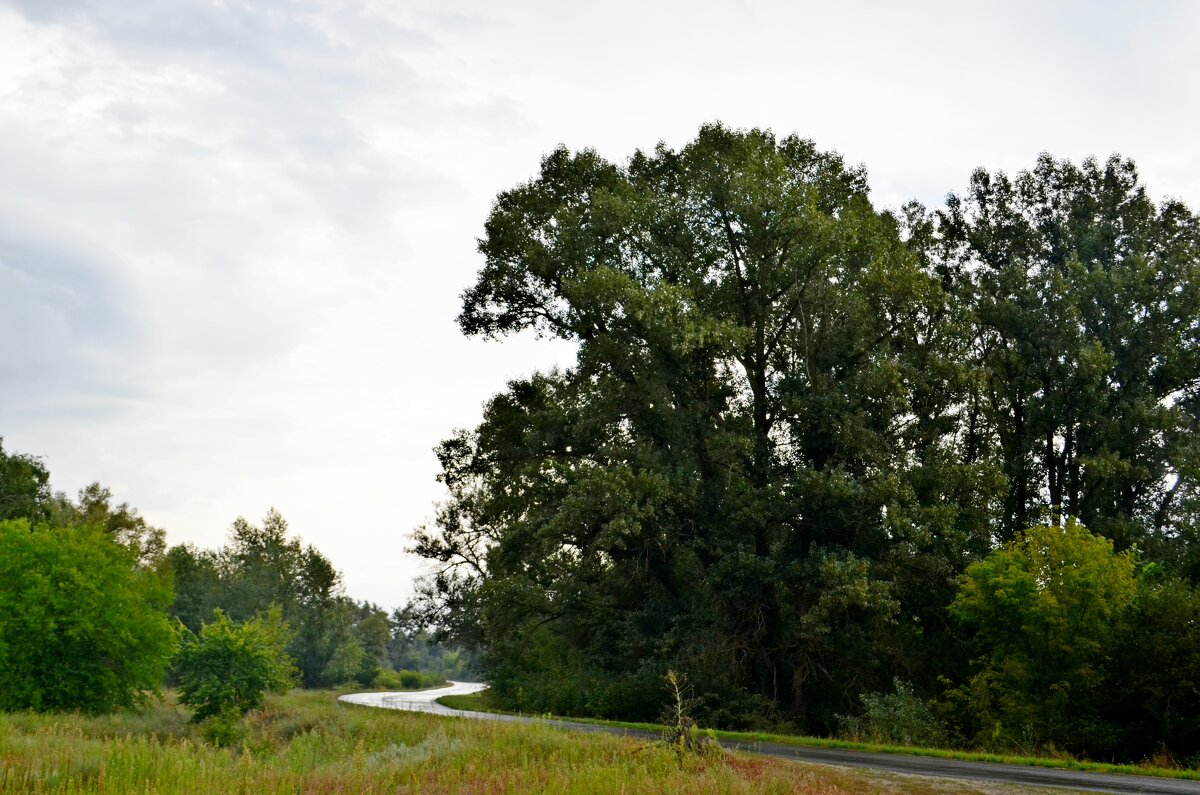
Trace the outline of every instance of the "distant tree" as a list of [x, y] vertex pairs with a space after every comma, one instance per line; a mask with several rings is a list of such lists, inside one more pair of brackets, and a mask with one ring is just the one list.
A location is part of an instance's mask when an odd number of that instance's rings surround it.
[[450, 679], [466, 679], [480, 676], [478, 653], [474, 650], [440, 642], [435, 631], [431, 631], [425, 624], [425, 616], [418, 610], [414, 610], [415, 605], [411, 604], [393, 611], [389, 621], [392, 631], [387, 651], [388, 665], [397, 671], [407, 669]]
[[293, 631], [288, 649], [300, 672], [300, 681], [304, 687], [320, 687], [353, 680], [363, 662], [363, 647], [356, 635], [357, 612], [354, 603], [342, 593], [341, 576], [328, 559], [314, 547], [289, 536], [287, 522], [278, 511], [271, 509], [258, 526], [239, 516], [231, 526], [228, 544], [216, 551], [202, 551], [189, 546], [175, 546], [165, 556], [174, 575], [176, 592], [172, 612], [194, 632], [219, 609], [233, 620], [247, 620], [275, 604]]
[[75, 710], [98, 712], [137, 705], [159, 688], [178, 638], [166, 612], [172, 596], [168, 582], [156, 572], [137, 565], [133, 553], [100, 530], [88, 527], [31, 527], [26, 519], [0, 522], [0, 709]]
[[358, 616], [356, 624], [355, 633], [363, 652], [360, 666], [354, 677], [361, 684], [367, 685], [374, 681], [381, 669], [388, 666], [388, 647], [391, 640], [391, 624], [387, 612], [375, 605], [363, 602], [358, 608]]
[[44, 519], [47, 513], [47, 504], [51, 497], [48, 471], [39, 459], [30, 455], [4, 452], [3, 437], [0, 437], [0, 520], [22, 518], [38, 521]]
[[211, 619], [215, 611], [225, 600], [225, 583], [221, 558], [217, 552], [199, 549], [190, 543], [171, 547], [166, 553], [165, 563], [173, 578], [174, 592], [171, 613], [193, 633], [198, 633], [204, 623]]
[[976, 740], [995, 745], [1018, 743], [1042, 747], [1048, 743], [1084, 751], [1087, 736], [1099, 714], [1105, 680], [1105, 662], [1116, 642], [1119, 623], [1135, 596], [1134, 560], [1131, 553], [1114, 554], [1112, 541], [1095, 535], [1073, 520], [1062, 526], [1037, 525], [967, 569], [960, 592], [949, 609], [973, 634], [977, 654], [970, 679], [956, 694], [974, 718]]
[[180, 701], [193, 710], [193, 720], [244, 713], [261, 705], [265, 692], [283, 690], [293, 684], [296, 672], [287, 650], [290, 632], [277, 606], [242, 623], [234, 622], [220, 610], [215, 611], [212, 621], [205, 623], [198, 635], [186, 633], [174, 667], [179, 680]]
[[125, 502], [114, 505], [112, 491], [96, 481], [79, 490], [77, 502], [73, 502], [63, 492], [56, 493], [48, 500], [47, 507], [50, 523], [59, 526], [90, 526], [104, 531], [118, 543], [130, 549], [142, 565], [154, 567], [161, 564], [166, 551], [165, 530], [148, 524], [138, 511]]

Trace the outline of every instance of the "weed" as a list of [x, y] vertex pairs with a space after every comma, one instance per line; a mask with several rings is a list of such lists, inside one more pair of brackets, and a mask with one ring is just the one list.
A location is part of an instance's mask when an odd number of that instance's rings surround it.
[[724, 753], [711, 732], [701, 732], [692, 715], [697, 702], [689, 696], [690, 691], [683, 676], [670, 669], [665, 676], [665, 686], [668, 696], [668, 703], [664, 710], [661, 720], [665, 727], [662, 740], [663, 744], [682, 755], [688, 754], [706, 757], [717, 757]]

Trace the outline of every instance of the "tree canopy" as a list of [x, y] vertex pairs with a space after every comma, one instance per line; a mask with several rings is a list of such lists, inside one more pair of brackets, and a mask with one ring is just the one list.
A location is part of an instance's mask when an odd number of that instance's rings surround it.
[[50, 498], [49, 473], [39, 459], [31, 455], [5, 452], [3, 446], [3, 437], [0, 437], [0, 520], [22, 518], [44, 518], [47, 502]]
[[26, 519], [0, 521], [0, 692], [0, 710], [22, 709], [104, 711], [141, 704], [146, 694], [158, 691], [177, 642], [176, 633], [166, 614], [171, 592], [169, 583], [155, 571], [136, 565], [135, 555], [100, 531], [90, 527], [31, 527]]
[[821, 732], [899, 676], [930, 698], [961, 682], [975, 651], [950, 610], [968, 568], [1034, 524], [1072, 528], [1072, 516], [1125, 552], [1136, 549], [1183, 578], [1195, 576], [1196, 404], [1200, 373], [1200, 224], [1179, 201], [1152, 204], [1127, 159], [1072, 164], [1045, 156], [1015, 179], [979, 170], [964, 193], [932, 213], [916, 203], [890, 213], [871, 205], [865, 171], [801, 138], [712, 124], [677, 151], [664, 145], [613, 164], [591, 150], [551, 152], [534, 179], [498, 195], [484, 228], [482, 270], [464, 295], [459, 324], [465, 334], [498, 337], [529, 331], [575, 342], [575, 364], [513, 381], [486, 404], [480, 425], [456, 433], [437, 448], [449, 496], [433, 526], [417, 531], [414, 549], [439, 564], [418, 606], [444, 633], [477, 644], [498, 697], [519, 709], [646, 717], [666, 670], [685, 672], [714, 721], [730, 724], [787, 721]]

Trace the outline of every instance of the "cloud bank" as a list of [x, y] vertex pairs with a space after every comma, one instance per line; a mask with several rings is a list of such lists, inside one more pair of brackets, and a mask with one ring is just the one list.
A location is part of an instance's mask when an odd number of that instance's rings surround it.
[[1188, 40], [1200, 19], [1192, 4], [1016, 4], [978, 9], [961, 4], [625, 3], [599, 5], [357, 2], [28, 2], [0, 3], [0, 432], [9, 448], [45, 455], [57, 487], [70, 491], [99, 478], [179, 541], [217, 544], [236, 515], [258, 518], [273, 504], [344, 571], [351, 594], [393, 606], [403, 600], [418, 564], [403, 554], [407, 533], [430, 516], [439, 493], [431, 447], [454, 427], [475, 424], [482, 401], [509, 379], [571, 358], [569, 348], [527, 338], [495, 344], [461, 338], [454, 323], [459, 297], [479, 265], [474, 242], [494, 194], [534, 175], [539, 157], [560, 142], [620, 158], [660, 140], [679, 146], [707, 120], [800, 133], [867, 165], [878, 201], [894, 206], [913, 196], [934, 204], [978, 166], [1021, 169], [1042, 149], [1071, 158], [1120, 151], [1137, 159], [1151, 191], [1200, 205], [1200, 158], [1193, 144], [1200, 73]]

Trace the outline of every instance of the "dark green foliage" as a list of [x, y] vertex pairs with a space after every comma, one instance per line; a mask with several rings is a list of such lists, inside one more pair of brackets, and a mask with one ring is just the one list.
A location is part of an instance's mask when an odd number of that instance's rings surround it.
[[903, 745], [938, 748], [946, 746], [948, 739], [946, 731], [925, 702], [915, 695], [911, 686], [896, 677], [893, 682], [893, 693], [868, 693], [860, 695], [863, 711], [859, 716], [839, 716], [840, 734], [848, 739], [886, 745]]
[[[380, 661], [367, 656], [357, 623], [372, 612], [361, 615], [358, 606], [342, 594], [341, 577], [329, 560], [311, 545], [305, 547], [299, 539], [288, 537], [286, 520], [272, 508], [259, 527], [240, 517], [231, 526], [229, 544], [217, 551], [200, 550], [188, 545], [172, 547], [165, 557], [174, 575], [176, 593], [172, 612], [194, 633], [220, 609], [235, 621], [246, 621], [275, 604], [293, 631], [288, 649], [300, 672], [300, 681], [304, 687], [323, 687], [371, 677]], [[371, 653], [378, 653], [378, 636], [370, 636]]]
[[[1200, 434], [1200, 223], [1180, 202], [1151, 203], [1129, 160], [1074, 164], [1045, 157], [1014, 178], [978, 171], [966, 192], [932, 215], [914, 203], [891, 215], [870, 205], [864, 172], [802, 139], [708, 125], [683, 149], [656, 148], [614, 165], [591, 151], [550, 153], [536, 178], [498, 196], [480, 242], [484, 266], [463, 297], [464, 333], [498, 338], [528, 330], [576, 343], [575, 364], [514, 381], [488, 403], [479, 426], [448, 438], [437, 450], [450, 497], [433, 526], [417, 532], [414, 551], [438, 564], [410, 612], [479, 651], [496, 699], [514, 709], [645, 719], [666, 670], [684, 672], [695, 687], [699, 718], [728, 725], [788, 723], [824, 733], [865, 706], [881, 714], [925, 703], [964, 704], [958, 729], [987, 742], [1057, 745], [1116, 756], [1138, 746], [1119, 727], [1154, 723], [1134, 697], [1114, 697], [1118, 672], [1126, 671], [1165, 718], [1145, 730], [1174, 750], [1195, 728], [1174, 703], [1193, 704], [1193, 636], [1164, 621], [1144, 620], [1133, 633], [1185, 668], [1176, 687], [1153, 687], [1119, 626], [1155, 598], [1186, 617], [1200, 568]], [[1040, 524], [1073, 538], [1064, 550], [1124, 571], [1121, 589], [1085, 576], [1057, 598], [1077, 606], [1113, 603], [1089, 628], [1051, 619], [1036, 587], [999, 612], [1043, 622], [1040, 652], [1017, 652], [1033, 639], [984, 605], [1003, 590], [958, 593], [963, 573], [976, 562], [972, 583], [1020, 577], [1019, 548], [996, 549]], [[1178, 585], [1131, 597], [1134, 549]], [[872, 700], [897, 675], [913, 689]], [[1105, 551], [1089, 540], [1071, 517], [1114, 544]]]
[[238, 624], [218, 609], [214, 614], [213, 620], [204, 624], [199, 634], [186, 633], [174, 665], [179, 681], [180, 702], [193, 710], [193, 721], [219, 717], [222, 728], [235, 718], [259, 706], [266, 691], [283, 691], [294, 683], [295, 667], [287, 652], [290, 631], [277, 607], [261, 615]]
[[39, 520], [46, 517], [46, 505], [50, 497], [49, 474], [42, 462], [34, 456], [4, 452], [3, 437], [0, 437], [0, 520], [20, 518]]
[[971, 357], [980, 367], [980, 377], [968, 397], [978, 418], [964, 451], [971, 456], [994, 456], [1007, 476], [1007, 497], [998, 518], [1007, 537], [1047, 516], [1072, 516], [1116, 542], [1118, 548], [1158, 546], [1180, 526], [1182, 503], [1198, 484], [1192, 476], [1176, 479], [1196, 458], [1196, 413], [1200, 371], [1197, 319], [1200, 315], [1200, 224], [1188, 209], [1176, 200], [1152, 204], [1132, 162], [1115, 156], [1103, 163], [1088, 159], [1080, 166], [1043, 155], [1034, 169], [1012, 178], [977, 170], [964, 197], [952, 196], [938, 226], [941, 236], [935, 254], [973, 315]]
[[1200, 763], [1200, 593], [1156, 564], [1147, 565], [1139, 575], [1134, 603], [1120, 618], [1105, 669], [1106, 681], [1099, 707], [1104, 729], [1103, 735], [1093, 738], [1094, 754], [1099, 758], [1149, 759], [1166, 751], [1179, 762], [1195, 767]]
[[985, 551], [991, 531], [978, 507], [991, 501], [996, 482], [988, 463], [958, 464], [951, 451], [953, 385], [963, 380], [952, 335], [935, 326], [947, 310], [947, 294], [903, 239], [898, 221], [871, 208], [863, 173], [802, 139], [709, 126], [685, 149], [638, 153], [622, 168], [588, 153], [553, 152], [537, 180], [499, 197], [480, 245], [487, 261], [476, 285], [466, 292], [460, 324], [467, 333], [498, 335], [530, 328], [579, 343], [578, 366], [516, 382], [489, 404], [480, 428], [447, 441], [438, 451], [452, 498], [435, 531], [418, 534], [417, 552], [447, 564], [429, 588], [444, 611], [436, 618], [463, 639], [480, 641], [497, 695], [533, 708], [619, 712], [644, 706], [668, 666], [690, 675], [702, 705], [733, 721], [788, 716], [827, 728], [861, 688], [889, 681], [890, 657], [918, 646], [920, 627], [898, 623], [899, 594], [943, 590], [929, 611], [945, 607], [965, 554]]
[[31, 527], [26, 520], [0, 521], [0, 709], [73, 710], [100, 712], [141, 704], [148, 693], [157, 692], [178, 638], [165, 613], [170, 601], [170, 584], [155, 571], [138, 565], [133, 553], [98, 529], [73, 527]]

